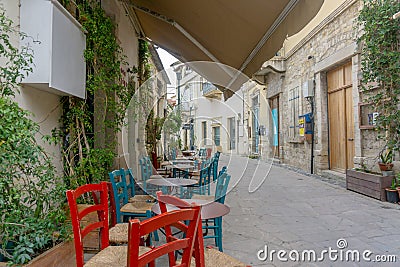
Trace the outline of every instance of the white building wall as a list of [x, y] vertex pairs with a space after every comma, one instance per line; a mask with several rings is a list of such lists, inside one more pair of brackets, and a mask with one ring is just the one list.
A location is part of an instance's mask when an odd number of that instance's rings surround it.
[[[37, 122], [41, 128], [36, 140], [45, 150], [48, 155], [53, 157], [53, 162], [60, 176], [63, 172], [62, 159], [60, 151], [60, 146], [56, 145], [50, 145], [47, 143], [43, 142], [42, 137], [45, 135], [51, 135], [51, 130], [60, 126], [59, 121], [62, 111], [62, 107], [60, 101], [60, 96], [50, 93], [38, 90], [28, 86], [20, 87], [20, 94], [16, 93], [15, 101], [23, 108], [31, 112], [33, 121]], [[19, 25], [19, 1], [11, 0], [0, 0], [0, 5], [2, 5], [6, 11], [6, 15], [14, 22], [14, 25]], [[11, 39], [14, 46], [19, 47], [19, 37], [14, 35]], [[2, 64], [1, 60], [0, 64]]]

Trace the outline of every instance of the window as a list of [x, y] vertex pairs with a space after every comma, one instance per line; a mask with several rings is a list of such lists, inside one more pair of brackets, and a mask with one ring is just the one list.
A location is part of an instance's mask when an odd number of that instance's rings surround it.
[[300, 113], [300, 88], [299, 86], [289, 90], [288, 102], [289, 114], [289, 138], [293, 140], [299, 136], [298, 121]]
[[216, 126], [218, 127], [213, 127], [213, 139], [215, 146], [220, 146], [220, 126]]
[[204, 121], [202, 123], [202, 135], [203, 145], [206, 146], [207, 144], [207, 123], [208, 122]]
[[229, 150], [234, 150], [235, 148], [236, 141], [235, 126], [235, 119], [233, 116], [232, 118], [228, 118], [229, 136], [228, 136], [230, 141], [229, 144]]

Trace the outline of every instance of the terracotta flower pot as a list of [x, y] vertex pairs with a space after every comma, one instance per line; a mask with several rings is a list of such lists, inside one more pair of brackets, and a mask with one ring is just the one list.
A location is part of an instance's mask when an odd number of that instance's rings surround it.
[[383, 171], [388, 171], [392, 170], [393, 166], [393, 163], [378, 163], [379, 165], [380, 170]]

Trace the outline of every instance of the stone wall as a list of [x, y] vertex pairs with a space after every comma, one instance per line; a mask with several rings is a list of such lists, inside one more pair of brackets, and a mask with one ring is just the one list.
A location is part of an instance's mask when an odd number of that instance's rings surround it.
[[[300, 137], [291, 140], [289, 137], [289, 125], [290, 121], [289, 114], [289, 90], [301, 85], [309, 79], [315, 79], [315, 107], [314, 111], [315, 125], [315, 144], [314, 149], [315, 155], [314, 167], [317, 172], [328, 167], [328, 144], [326, 71], [344, 62], [350, 60], [356, 55], [356, 51], [349, 49], [355, 47], [355, 32], [354, 28], [358, 14], [360, 5], [359, 1], [347, 1], [338, 8], [341, 10], [336, 10], [318, 26], [319, 30], [315, 31], [303, 40], [304, 44], [292, 51], [289, 51], [286, 55], [286, 70], [282, 85], [284, 89], [280, 96], [280, 110], [281, 118], [280, 133], [281, 143], [283, 147], [283, 163], [298, 167], [310, 172], [311, 158], [311, 144]], [[276, 89], [280, 84], [278, 79], [282, 74], [269, 75], [267, 82], [268, 96], [273, 96]], [[300, 92], [300, 104], [299, 115], [311, 112], [311, 105], [303, 97]], [[353, 89], [358, 94], [357, 82]], [[354, 71], [358, 71], [358, 66], [353, 66]]]

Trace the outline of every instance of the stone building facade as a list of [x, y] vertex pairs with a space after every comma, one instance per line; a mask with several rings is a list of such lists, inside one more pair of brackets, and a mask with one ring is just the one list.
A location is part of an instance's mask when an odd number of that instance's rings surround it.
[[[279, 153], [274, 155], [283, 163], [300, 168], [308, 172], [318, 173], [330, 169], [344, 173], [347, 168], [360, 167], [364, 163], [372, 170], [376, 165], [376, 157], [383, 144], [377, 141], [373, 127], [364, 127], [365, 114], [359, 111], [363, 98], [359, 88], [361, 72], [360, 59], [357, 43], [357, 19], [361, 6], [361, 1], [355, 0], [347, 0], [333, 10], [315, 27], [293, 47], [289, 51], [285, 51], [285, 47], [280, 51], [280, 55], [265, 63], [256, 76], [257, 80], [266, 86], [266, 97], [270, 105], [275, 101], [278, 108]], [[311, 114], [314, 121], [314, 143], [311, 136], [302, 133], [301, 115]], [[349, 104], [343, 104], [334, 94], [343, 90], [344, 100]], [[351, 124], [342, 135], [340, 126], [343, 120]], [[311, 91], [313, 96], [306, 97]], [[333, 131], [338, 127], [339, 132]], [[344, 147], [344, 153], [340, 147]], [[346, 162], [343, 158], [349, 158]]]

